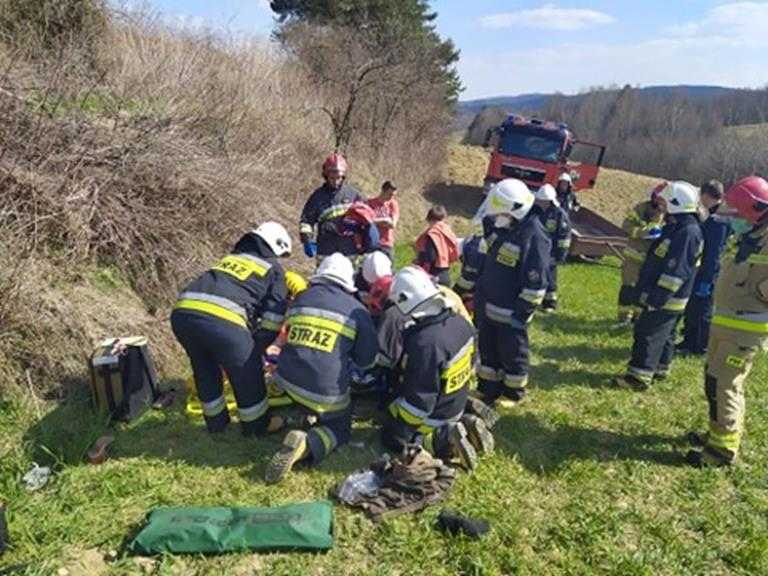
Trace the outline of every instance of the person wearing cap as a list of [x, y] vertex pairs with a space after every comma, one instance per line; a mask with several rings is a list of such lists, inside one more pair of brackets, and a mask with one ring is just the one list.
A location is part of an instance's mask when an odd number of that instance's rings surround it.
[[349, 441], [351, 429], [350, 390], [350, 375], [354, 365], [364, 370], [373, 365], [377, 351], [376, 331], [370, 315], [363, 304], [355, 298], [354, 273], [352, 262], [341, 253], [334, 253], [323, 260], [310, 281], [310, 287], [298, 296], [286, 315], [288, 330], [287, 340], [281, 352], [274, 378], [275, 385], [291, 399], [306, 415], [311, 424], [308, 430], [291, 430], [286, 436], [280, 449], [273, 457], [266, 471], [266, 482], [271, 483], [280, 482], [298, 461], [307, 460], [314, 465], [320, 463], [330, 452]]
[[621, 285], [618, 296], [618, 310], [617, 317], [620, 327], [627, 326], [634, 322], [640, 311], [636, 304], [635, 288], [641, 268], [650, 248], [654, 241], [660, 237], [662, 230], [664, 215], [658, 195], [667, 184], [665, 180], [657, 185], [650, 193], [647, 199], [640, 202], [628, 213], [622, 224], [622, 229], [626, 232], [628, 237], [627, 244], [623, 251], [623, 259], [621, 273]]
[[534, 193], [535, 201], [534, 210], [550, 237], [552, 245], [550, 261], [547, 278], [547, 290], [541, 308], [542, 312], [552, 312], [556, 310], [558, 301], [557, 287], [557, 265], [565, 262], [569, 253], [571, 241], [571, 229], [569, 217], [557, 201], [555, 188], [549, 184], [545, 184]]
[[704, 384], [705, 396], [708, 404], [709, 428], [707, 434], [692, 433], [688, 437], [701, 448], [689, 452], [686, 457], [689, 464], [698, 467], [719, 467], [732, 465], [740, 452], [745, 412], [745, 385], [755, 359], [759, 352], [768, 348], [768, 182], [761, 177], [749, 176], [738, 181], [726, 191], [725, 200], [728, 207], [738, 213], [739, 221], [734, 222], [735, 229], [747, 224], [752, 229], [740, 236], [735, 257], [725, 261], [714, 292], [714, 310], [707, 349]]
[[264, 352], [280, 330], [286, 309], [287, 292], [284, 271], [277, 259], [291, 255], [291, 238], [283, 226], [274, 222], [267, 222], [242, 236], [231, 252], [210, 269], [186, 286], [179, 296], [171, 316], [171, 326], [176, 337], [190, 359], [197, 393], [202, 404], [205, 423], [209, 433], [223, 432], [230, 420], [223, 389], [223, 370], [230, 380], [236, 399], [241, 430], [246, 436], [267, 432], [269, 425], [268, 402], [262, 366]]
[[358, 253], [354, 235], [345, 236], [340, 233], [342, 220], [347, 214], [352, 203], [364, 200], [358, 190], [346, 183], [348, 167], [346, 159], [338, 152], [327, 157], [322, 166], [323, 185], [314, 190], [305, 204], [301, 213], [299, 226], [300, 238], [306, 257], [322, 259], [335, 252], [350, 256]]
[[683, 321], [683, 339], [675, 348], [679, 353], [693, 355], [704, 355], [706, 350], [713, 308], [713, 291], [720, 269], [720, 260], [732, 231], [729, 219], [719, 213], [723, 200], [724, 192], [722, 183], [712, 179], [701, 187], [701, 203], [705, 212], [702, 230], [704, 241], [704, 249], [701, 266], [698, 271], [694, 285], [694, 290], [686, 308]]
[[415, 248], [417, 255], [414, 264], [420, 266], [429, 274], [437, 279], [439, 283], [445, 286], [450, 286], [451, 282], [450, 275], [450, 265], [459, 260], [459, 252], [458, 239], [447, 222], [447, 211], [443, 205], [435, 205], [429, 209], [426, 219], [428, 227], [415, 242]]
[[542, 303], [546, 293], [547, 277], [552, 246], [547, 231], [533, 212], [534, 197], [522, 181], [510, 178], [500, 182], [490, 190], [483, 220], [493, 218], [486, 239], [488, 248], [481, 274], [476, 284], [475, 297], [475, 319], [479, 332], [480, 363], [478, 391], [486, 404], [516, 402], [523, 399], [527, 390], [529, 367], [529, 346], [528, 327], [538, 306]]
[[559, 203], [569, 216], [573, 212], [577, 212], [581, 206], [573, 191], [573, 180], [569, 173], [562, 173], [559, 177], [556, 187], [558, 204]]
[[668, 182], [658, 196], [665, 213], [665, 224], [661, 234], [652, 244], [640, 272], [636, 288], [637, 304], [643, 309], [634, 326], [634, 339], [631, 357], [624, 375], [614, 378], [614, 384], [619, 387], [640, 391], [647, 390], [654, 381], [664, 379], [668, 376], [674, 353], [675, 329], [686, 307], [692, 291], [703, 248], [703, 240], [699, 217], [699, 189], [685, 181]]
[[375, 212], [375, 222], [379, 231], [379, 250], [383, 252], [392, 259], [394, 258], [395, 231], [399, 221], [400, 213], [399, 204], [397, 198], [397, 187], [390, 181], [386, 181], [382, 184], [379, 196], [368, 200], [368, 204]]
[[398, 369], [402, 376], [394, 389], [394, 400], [389, 404], [381, 438], [385, 446], [398, 454], [409, 444], [420, 444], [433, 455], [448, 460], [456, 460], [467, 470], [476, 466], [477, 452], [487, 453], [493, 450], [493, 438], [481, 417], [464, 413], [470, 386], [474, 379], [474, 328], [467, 320], [456, 314], [429, 276], [420, 267], [410, 266], [398, 272], [393, 281], [389, 298], [405, 318], [403, 333], [403, 352], [398, 361]]

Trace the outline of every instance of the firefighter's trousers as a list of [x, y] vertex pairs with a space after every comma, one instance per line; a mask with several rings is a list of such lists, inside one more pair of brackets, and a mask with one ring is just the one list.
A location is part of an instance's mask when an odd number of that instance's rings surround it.
[[397, 455], [401, 453], [406, 446], [416, 444], [420, 445], [432, 455], [439, 458], [448, 459], [452, 458], [450, 445], [448, 440], [451, 429], [455, 424], [450, 423], [434, 428], [423, 426], [415, 426], [387, 412], [384, 421], [382, 429], [382, 444]]
[[757, 353], [768, 345], [768, 336], [721, 326], [712, 325], [710, 333], [705, 374], [705, 391], [709, 408], [709, 434], [706, 448], [715, 452], [727, 461], [732, 461], [738, 453], [742, 435], [745, 404], [744, 384]]
[[558, 265], [553, 259], [550, 263], [547, 273], [547, 287], [545, 296], [542, 305], [545, 308], [556, 308], [558, 300]]
[[190, 360], [198, 395], [203, 407], [204, 418], [209, 431], [215, 432], [223, 429], [230, 420], [223, 391], [222, 368], [226, 373], [232, 386], [238, 407], [238, 417], [244, 434], [260, 434], [266, 432], [268, 421], [268, 409], [263, 370], [262, 351], [255, 342], [249, 330], [225, 320], [201, 313], [176, 309], [171, 316], [171, 323], [174, 334], [186, 352]]
[[512, 391], [518, 391], [526, 388], [528, 382], [529, 364], [529, 342], [527, 326], [512, 319], [511, 324], [501, 324], [487, 318], [482, 310], [476, 310], [476, 320], [479, 332], [480, 366], [478, 372], [478, 389], [486, 402], [491, 403], [504, 395], [511, 395]]
[[679, 313], [663, 310], [643, 309], [634, 326], [634, 340], [631, 359], [627, 368], [627, 374], [649, 386], [655, 377], [667, 376], [674, 353], [674, 347], [675, 329], [681, 317]]
[[685, 311], [683, 329], [683, 339], [682, 346], [692, 352], [703, 354], [706, 350], [709, 337], [710, 327], [713, 311], [713, 296], [701, 297], [694, 295], [690, 298]]

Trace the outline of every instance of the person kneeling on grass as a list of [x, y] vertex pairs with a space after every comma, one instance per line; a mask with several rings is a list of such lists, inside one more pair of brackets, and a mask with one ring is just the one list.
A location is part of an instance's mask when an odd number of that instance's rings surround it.
[[474, 329], [466, 319], [455, 313], [427, 274], [419, 268], [411, 266], [402, 270], [395, 276], [389, 297], [407, 319], [403, 332], [403, 353], [398, 365], [402, 376], [394, 391], [395, 399], [389, 406], [382, 432], [382, 442], [389, 449], [400, 452], [409, 444], [420, 444], [433, 455], [448, 460], [457, 460], [466, 470], [476, 467], [477, 452], [485, 453], [493, 450], [493, 437], [480, 417], [464, 414], [470, 385], [474, 377]]
[[306, 413], [311, 425], [308, 431], [292, 430], [286, 435], [281, 448], [273, 457], [266, 471], [266, 483], [276, 483], [283, 479], [297, 462], [308, 459], [316, 465], [335, 449], [348, 442], [351, 434], [350, 375], [353, 364], [364, 369], [373, 365], [377, 351], [376, 332], [370, 315], [363, 304], [354, 297], [354, 271], [351, 261], [339, 253], [334, 253], [323, 260], [310, 282], [310, 287], [298, 296], [287, 314], [288, 337], [279, 357], [274, 383]]

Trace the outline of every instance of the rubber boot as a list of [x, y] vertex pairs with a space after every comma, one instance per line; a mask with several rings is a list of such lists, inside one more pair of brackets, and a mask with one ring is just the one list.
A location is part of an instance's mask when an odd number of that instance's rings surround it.
[[306, 432], [299, 430], [292, 430], [286, 436], [281, 447], [272, 458], [265, 472], [265, 482], [268, 484], [274, 484], [283, 480], [292, 469], [294, 465], [305, 457], [309, 455], [309, 451]]

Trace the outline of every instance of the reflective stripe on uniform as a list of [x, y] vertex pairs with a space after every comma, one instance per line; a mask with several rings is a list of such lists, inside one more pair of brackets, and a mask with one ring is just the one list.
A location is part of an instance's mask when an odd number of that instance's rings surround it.
[[312, 235], [314, 231], [313, 226], [310, 224], [302, 222], [299, 227], [300, 234], [303, 234]]
[[499, 370], [486, 366], [480, 365], [478, 369], [478, 376], [482, 379], [488, 381], [499, 382], [502, 380], [502, 376]]
[[528, 375], [515, 375], [506, 373], [504, 376], [504, 385], [509, 388], [523, 388], [527, 386], [528, 379]]
[[520, 294], [521, 298], [535, 305], [541, 304], [546, 294], [546, 289], [535, 290], [537, 289], [524, 288]]
[[212, 417], [216, 416], [222, 412], [226, 409], [226, 400], [223, 395], [209, 402], [203, 402], [202, 405], [203, 414], [208, 417]]
[[253, 406], [246, 408], [238, 408], [238, 414], [241, 422], [250, 422], [258, 419], [267, 413], [268, 408], [268, 401], [265, 397], [265, 399]]
[[747, 257], [747, 262], [758, 265], [768, 265], [768, 255], [758, 254], [754, 254]]
[[321, 212], [318, 218], [318, 222], [323, 222], [327, 220], [337, 218], [344, 215], [349, 210], [350, 202], [345, 204], [339, 204], [333, 205], [327, 208]]
[[351, 339], [355, 339], [356, 335], [356, 325], [355, 321], [345, 315], [330, 311], [312, 307], [297, 307], [291, 309], [287, 315], [287, 319], [289, 324], [293, 323], [306, 324], [317, 327], [331, 330], [341, 334]]
[[471, 290], [475, 287], [475, 282], [467, 279], [462, 276], [457, 281], [455, 285], [463, 290]]
[[627, 369], [627, 373], [632, 376], [644, 382], [651, 382], [655, 374], [655, 371], [638, 368], [629, 365]]
[[634, 249], [628, 246], [624, 248], [624, 255], [629, 259], [638, 262], [643, 262], [645, 259], [645, 255]]
[[658, 279], [657, 283], [660, 287], [665, 288], [673, 292], [677, 292], [684, 283], [684, 280], [678, 277], [672, 275], [666, 274], [662, 274]]
[[512, 323], [512, 310], [504, 308], [488, 303], [485, 306], [485, 311], [488, 318], [499, 323], [510, 324]]
[[323, 444], [326, 454], [332, 451], [338, 445], [338, 441], [334, 432], [329, 428], [325, 426], [316, 426], [311, 429], [311, 432], [315, 432], [320, 438]]
[[259, 275], [264, 276], [272, 268], [272, 264], [265, 260], [250, 254], [244, 253], [239, 253], [234, 256], [248, 260], [256, 267], [263, 270], [263, 273]]
[[674, 312], [684, 311], [687, 305], [689, 298], [670, 298], [665, 304], [662, 309], [669, 311], [676, 311]]
[[740, 443], [741, 436], [740, 432], [722, 433], [714, 429], [711, 425], [707, 439], [707, 444], [713, 447], [731, 451], [735, 453], [738, 452]]
[[558, 241], [558, 247], [561, 248], [569, 248], [571, 244], [571, 240], [569, 239], [563, 239]]
[[716, 325], [740, 331], [761, 334], [768, 334], [768, 322], [762, 321], [758, 321], [742, 318], [734, 318], [716, 314], [712, 319], [712, 325]]
[[226, 320], [242, 327], [247, 328], [248, 326], [246, 313], [244, 308], [236, 303], [224, 298], [218, 296], [196, 292], [182, 292], [173, 309], [185, 309], [200, 312]]
[[275, 380], [279, 387], [286, 391], [294, 401], [307, 407], [318, 413], [332, 412], [346, 409], [350, 403], [350, 393], [339, 395], [323, 395], [311, 392], [306, 390], [301, 387], [289, 382], [278, 374], [275, 374]]
[[261, 324], [260, 326], [262, 329], [274, 331], [279, 331], [285, 319], [284, 315], [274, 313], [270, 312], [264, 312], [261, 317]]
[[446, 366], [441, 372], [440, 377], [445, 383], [444, 390], [445, 394], [452, 394], [462, 389], [473, 381], [474, 374], [473, 367], [474, 339], [470, 339], [448, 362]]

